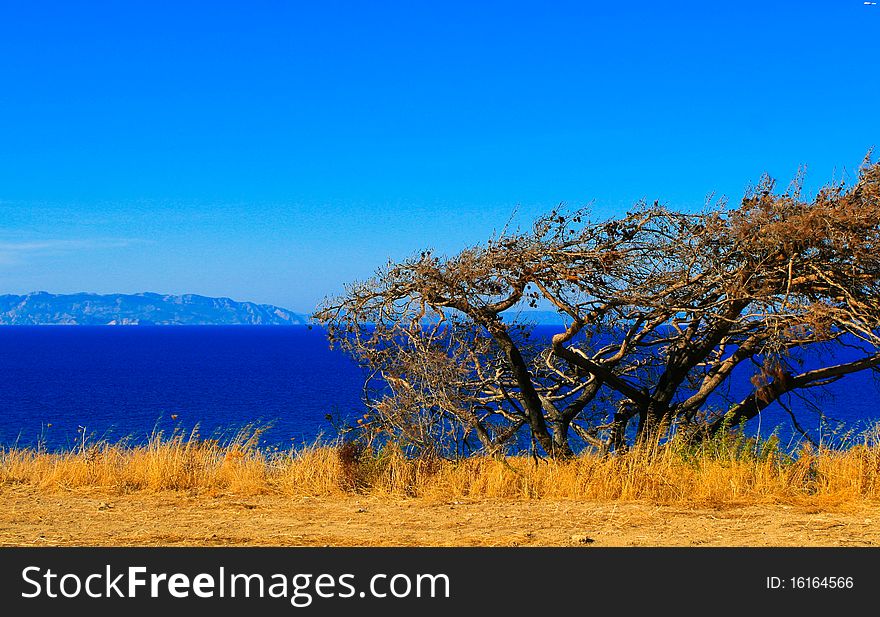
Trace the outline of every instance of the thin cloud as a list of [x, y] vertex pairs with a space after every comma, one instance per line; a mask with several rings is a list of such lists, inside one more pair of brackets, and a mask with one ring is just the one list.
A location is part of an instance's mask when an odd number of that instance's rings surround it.
[[0, 265], [19, 265], [29, 256], [64, 253], [70, 252], [122, 248], [143, 244], [150, 244], [154, 242], [148, 240], [128, 238], [102, 238], [98, 239], [60, 239], [9, 241], [0, 241]]

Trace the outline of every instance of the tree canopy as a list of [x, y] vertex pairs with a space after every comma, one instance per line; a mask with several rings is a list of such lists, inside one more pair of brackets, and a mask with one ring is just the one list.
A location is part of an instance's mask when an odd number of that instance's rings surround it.
[[[677, 211], [657, 202], [637, 204], [628, 214], [594, 222], [586, 211], [558, 209], [540, 218], [526, 231], [508, 231], [450, 257], [427, 250], [400, 263], [389, 263], [368, 280], [349, 285], [341, 296], [327, 300], [315, 315], [328, 329], [332, 343], [354, 356], [367, 370], [365, 430], [374, 430], [417, 449], [461, 453], [474, 445], [487, 452], [498, 452], [524, 432], [550, 456], [568, 456], [584, 444], [608, 453], [674, 431], [696, 441], [749, 421], [787, 394], [822, 387], [855, 372], [880, 367], [880, 166], [866, 158], [854, 183], [829, 185], [807, 199], [799, 177], [783, 192], [766, 176], [734, 207], [717, 200], [698, 212]], [[537, 336], [525, 309], [548, 306], [566, 318], [553, 336]], [[751, 392], [718, 408], [712, 402], [739, 368], [750, 373]], [[800, 351], [818, 349], [822, 365], [805, 370], [796, 360]], [[833, 351], [845, 345], [849, 351], [844, 362]]]

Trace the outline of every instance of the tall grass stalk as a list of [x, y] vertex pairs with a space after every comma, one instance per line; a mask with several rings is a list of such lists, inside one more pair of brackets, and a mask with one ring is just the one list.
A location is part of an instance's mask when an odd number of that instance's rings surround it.
[[645, 500], [664, 503], [728, 503], [792, 501], [804, 500], [841, 502], [880, 499], [880, 441], [876, 428], [844, 449], [819, 449], [806, 445], [793, 454], [780, 449], [774, 436], [762, 441], [735, 436], [692, 447], [677, 440], [612, 456], [585, 454], [563, 461], [537, 460], [525, 456], [475, 457], [459, 460], [408, 458], [392, 448], [376, 451], [363, 450], [352, 444], [307, 447], [285, 451], [258, 448], [259, 432], [242, 433], [224, 443], [201, 439], [195, 434], [154, 435], [146, 444], [101, 442], [60, 452], [18, 447], [0, 449], [0, 486], [26, 485], [49, 491], [89, 488], [121, 493], [132, 492], [186, 491], [195, 493], [272, 494], [294, 497], [354, 494], [441, 499], [472, 498], [618, 500]]

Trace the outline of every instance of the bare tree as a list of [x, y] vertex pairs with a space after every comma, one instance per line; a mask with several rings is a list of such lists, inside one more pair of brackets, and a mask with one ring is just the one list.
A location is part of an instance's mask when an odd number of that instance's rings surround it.
[[[681, 429], [697, 440], [752, 419], [787, 393], [826, 385], [851, 373], [880, 366], [879, 307], [880, 165], [865, 161], [856, 184], [827, 187], [810, 200], [802, 198], [800, 177], [781, 195], [766, 177], [734, 209], [719, 201], [696, 213], [677, 212], [658, 204], [639, 204], [622, 218], [590, 223], [585, 212], [555, 211], [539, 219], [528, 232], [506, 233], [446, 259], [427, 251], [399, 264], [389, 264], [368, 281], [349, 286], [343, 296], [327, 301], [317, 314], [334, 342], [357, 358], [370, 372], [369, 425], [421, 449], [467, 446], [474, 438], [485, 451], [497, 452], [526, 426], [534, 443], [551, 456], [572, 455], [572, 431], [585, 443], [606, 452]], [[752, 367], [754, 391], [718, 414], [709, 413], [709, 406], [740, 366]], [[522, 308], [549, 305], [567, 318], [566, 326], [552, 336], [536, 336]], [[826, 365], [805, 372], [793, 370], [799, 350], [826, 347]], [[858, 358], [834, 364], [833, 348], [847, 345], [858, 349]]]

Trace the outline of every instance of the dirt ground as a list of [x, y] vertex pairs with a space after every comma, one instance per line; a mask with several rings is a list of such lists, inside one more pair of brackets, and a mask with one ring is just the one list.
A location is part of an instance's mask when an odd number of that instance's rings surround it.
[[880, 503], [826, 507], [774, 504], [709, 507], [606, 502], [473, 500], [440, 502], [423, 500], [350, 496], [330, 498], [295, 498], [278, 496], [194, 495], [171, 493], [113, 495], [94, 491], [46, 492], [28, 486], [0, 487], [0, 546], [178, 546], [182, 545], [355, 546], [850, 546], [880, 544]]

